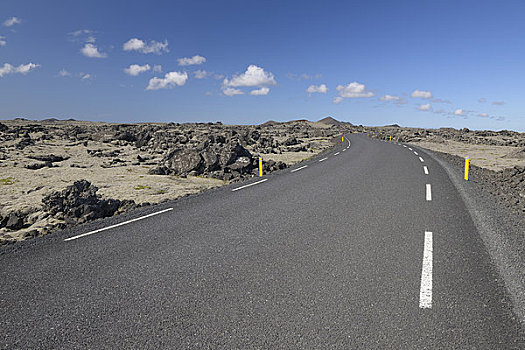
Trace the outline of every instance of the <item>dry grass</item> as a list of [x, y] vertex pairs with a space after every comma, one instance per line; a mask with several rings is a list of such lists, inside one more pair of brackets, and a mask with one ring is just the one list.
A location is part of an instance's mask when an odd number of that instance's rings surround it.
[[437, 143], [422, 141], [424, 142], [415, 142], [411, 144], [432, 150], [447, 153], [465, 158], [469, 156], [471, 164], [480, 167], [489, 169], [494, 171], [498, 171], [515, 166], [525, 166], [525, 160], [509, 158], [503, 158], [507, 155], [517, 150], [518, 147], [481, 145], [470, 144], [454, 141], [447, 141], [444, 143]]

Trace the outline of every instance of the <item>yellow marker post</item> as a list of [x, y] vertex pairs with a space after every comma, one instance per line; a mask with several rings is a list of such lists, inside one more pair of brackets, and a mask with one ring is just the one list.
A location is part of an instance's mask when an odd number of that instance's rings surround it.
[[465, 167], [464, 178], [467, 182], [468, 181], [469, 175], [469, 157], [465, 158]]
[[342, 136], [341, 140], [342, 138], [342, 143], [344, 140], [344, 136]]
[[262, 177], [263, 175], [262, 160], [261, 156], [260, 158], [259, 156], [259, 177]]
[[392, 136], [390, 136], [390, 141], [392, 141]]

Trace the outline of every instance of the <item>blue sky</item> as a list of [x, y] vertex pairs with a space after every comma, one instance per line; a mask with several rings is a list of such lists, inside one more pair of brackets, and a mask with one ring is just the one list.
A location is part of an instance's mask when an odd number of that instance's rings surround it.
[[525, 64], [525, 2], [521, 1], [250, 1], [97, 1], [50, 1], [3, 0], [0, 5], [0, 119], [19, 117], [38, 119], [53, 117], [115, 122], [169, 121], [180, 122], [205, 121], [246, 124], [260, 123], [269, 120], [320, 119], [328, 115], [357, 124], [380, 125], [395, 123], [405, 126], [525, 130], [524, 96]]

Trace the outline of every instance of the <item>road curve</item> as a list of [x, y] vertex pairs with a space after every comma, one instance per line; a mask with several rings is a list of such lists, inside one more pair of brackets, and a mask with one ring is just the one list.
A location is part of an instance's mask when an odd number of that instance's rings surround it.
[[[127, 223], [118, 222], [119, 218], [86, 225], [31, 246], [0, 254], [0, 347], [5, 349], [78, 348], [114, 349], [161, 348], [193, 349], [198, 348], [294, 348], [317, 349], [340, 348], [518, 348], [524, 344], [523, 331], [512, 312], [511, 302], [459, 194], [442, 168], [424, 152], [395, 143], [369, 139], [363, 135], [351, 134], [332, 152], [278, 173], [216, 190], [165, 205], [159, 209], [174, 208], [161, 213]], [[110, 224], [120, 224], [109, 229], [92, 232]]]

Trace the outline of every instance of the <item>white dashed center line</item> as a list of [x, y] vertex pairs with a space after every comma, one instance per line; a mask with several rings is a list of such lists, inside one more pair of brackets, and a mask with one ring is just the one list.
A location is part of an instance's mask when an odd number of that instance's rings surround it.
[[320, 159], [319, 162], [321, 162], [326, 160], [329, 158], [322, 158], [324, 159]]
[[333, 155], [336, 156], [340, 154], [340, 152], [337, 152]]
[[412, 151], [412, 148], [409, 147], [408, 149], [411, 151]]
[[414, 151], [414, 154], [417, 155], [418, 155], [418, 153]]
[[421, 157], [419, 157], [419, 160], [422, 162], [424, 162], [424, 159]]
[[303, 169], [309, 167], [306, 165], [303, 166], [296, 169], [291, 170], [292, 173]]
[[427, 201], [431, 201], [432, 199], [431, 185], [430, 184], [426, 184], [426, 199]]
[[425, 232], [424, 245], [424, 250], [422, 266], [422, 270], [420, 291], [420, 295], [419, 308], [432, 308], [432, 281], [433, 259], [433, 253], [432, 232]]
[[346, 148], [342, 150], [343, 152], [346, 151]]
[[427, 166], [423, 166], [423, 167], [424, 172], [427, 176], [429, 173]]
[[408, 146], [404, 145], [402, 146], [405, 148]]
[[100, 232], [107, 230], [140, 220], [153, 216], [167, 212], [173, 210], [173, 208], [169, 208], [156, 212], [137, 218], [106, 227], [75, 236], [65, 239], [63, 240], [65, 241], [69, 241], [73, 240], [87, 236]]
[[258, 184], [259, 184], [268, 180], [269, 179], [262, 179], [262, 180], [249, 184], [233, 189], [231, 190], [234, 191], [235, 191], [245, 188]]

